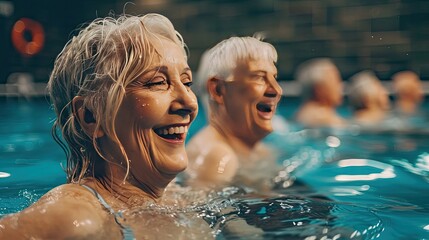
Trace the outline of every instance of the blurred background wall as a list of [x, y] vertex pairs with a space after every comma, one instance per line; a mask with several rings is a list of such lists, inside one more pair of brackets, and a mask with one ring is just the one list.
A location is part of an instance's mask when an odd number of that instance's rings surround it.
[[[42, 83], [47, 82], [55, 57], [81, 24], [97, 17], [104, 17], [111, 13], [143, 14], [150, 12], [158, 12], [168, 17], [183, 36], [191, 52], [189, 63], [193, 70], [197, 70], [199, 59], [202, 52], [219, 41], [232, 36], [252, 35], [256, 32], [265, 32], [267, 42], [271, 42], [279, 52], [278, 68], [280, 81], [292, 81], [295, 67], [304, 60], [315, 57], [331, 57], [338, 66], [344, 79], [363, 69], [373, 69], [381, 80], [389, 80], [392, 74], [400, 70], [409, 69], [416, 71], [422, 79], [429, 79], [429, 1], [418, 0], [234, 0], [136, 0], [132, 2], [120, 0], [65, 0], [61, 1], [45, 0], [20, 0], [8, 1], [0, 0], [0, 84], [5, 83], [13, 72], [26, 72], [32, 75], [35, 82]], [[35, 20], [43, 26], [45, 38], [43, 48], [36, 54], [29, 56], [19, 53], [12, 43], [11, 34], [14, 24], [23, 17]], [[30, 32], [25, 32], [24, 37], [30, 41], [33, 37]]]

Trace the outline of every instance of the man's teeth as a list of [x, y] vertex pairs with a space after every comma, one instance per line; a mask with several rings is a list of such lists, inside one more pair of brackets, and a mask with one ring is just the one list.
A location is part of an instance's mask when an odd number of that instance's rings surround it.
[[181, 134], [189, 132], [188, 131], [188, 126], [181, 126], [179, 127], [172, 127], [161, 129], [160, 129], [157, 131], [159, 135], [177, 134]]

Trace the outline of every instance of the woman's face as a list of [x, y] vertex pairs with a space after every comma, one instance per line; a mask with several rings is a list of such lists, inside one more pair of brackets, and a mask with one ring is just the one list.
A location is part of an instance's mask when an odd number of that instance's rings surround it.
[[144, 73], [126, 87], [126, 93], [117, 115], [115, 125], [116, 133], [128, 156], [130, 163], [130, 173], [137, 181], [147, 184], [157, 184], [166, 179], [170, 180], [187, 167], [188, 161], [184, 146], [185, 140], [190, 123], [194, 120], [198, 110], [197, 99], [190, 87], [192, 83], [192, 75], [181, 47], [169, 40], [161, 39], [155, 45], [158, 54]]
[[226, 111], [228, 115], [228, 119], [223, 121], [236, 137], [241, 139], [248, 144], [254, 144], [263, 138], [273, 130], [272, 121], [278, 103], [282, 94], [282, 90], [276, 80], [277, 74], [277, 69], [272, 61], [259, 59], [261, 60], [251, 60], [239, 63], [233, 73], [233, 81], [226, 82], [224, 100]]

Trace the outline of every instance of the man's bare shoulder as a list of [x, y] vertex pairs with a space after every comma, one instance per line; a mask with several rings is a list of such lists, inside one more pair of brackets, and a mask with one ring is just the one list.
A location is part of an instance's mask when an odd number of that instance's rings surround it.
[[234, 150], [225, 140], [209, 129], [204, 129], [191, 140], [187, 147], [187, 151], [190, 164], [188, 172], [194, 178], [203, 181], [218, 183], [219, 182], [230, 181], [234, 176], [237, 170], [239, 164], [237, 155]]

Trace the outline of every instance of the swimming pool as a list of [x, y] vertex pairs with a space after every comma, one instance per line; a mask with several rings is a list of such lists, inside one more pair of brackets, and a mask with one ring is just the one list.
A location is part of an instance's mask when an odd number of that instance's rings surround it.
[[[227, 188], [222, 196], [196, 209], [218, 232], [216, 236], [220, 239], [246, 239], [253, 235], [251, 231], [228, 231], [227, 225], [242, 218], [250, 225], [262, 230], [263, 239], [429, 239], [429, 136], [424, 128], [406, 132], [390, 131], [367, 132], [354, 128], [344, 130], [294, 130], [290, 132], [279, 132], [271, 135], [265, 141], [279, 151], [278, 162], [290, 176], [285, 179], [281, 172], [276, 176], [269, 176], [273, 179], [279, 178], [279, 185], [270, 196], [260, 195], [237, 188]], [[64, 154], [51, 137], [50, 128], [54, 115], [45, 99], [36, 99], [32, 101], [11, 98], [0, 100], [0, 216], [19, 211], [35, 201], [48, 190], [65, 182], [65, 175], [62, 170], [61, 163], [64, 159]], [[287, 98], [282, 100], [280, 114], [289, 119], [295, 109], [297, 99]], [[191, 137], [205, 122], [202, 110], [189, 133]], [[349, 115], [348, 110], [344, 107], [340, 109], [341, 115]]]

